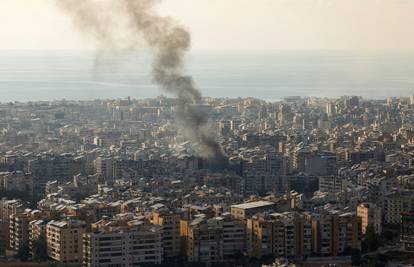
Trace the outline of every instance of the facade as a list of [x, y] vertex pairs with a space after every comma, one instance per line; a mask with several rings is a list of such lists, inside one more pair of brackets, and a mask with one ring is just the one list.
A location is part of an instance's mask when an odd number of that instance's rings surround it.
[[4, 220], [0, 219], [0, 256], [5, 255], [6, 249], [10, 248], [9, 247], [10, 242], [9, 239], [9, 233], [10, 229], [9, 228], [9, 224], [8, 220]]
[[180, 214], [169, 211], [156, 211], [158, 212], [153, 212], [152, 217], [152, 222], [153, 224], [161, 226], [163, 231], [163, 239], [164, 259], [169, 260], [179, 256], [180, 250]]
[[17, 251], [22, 247], [26, 245], [29, 245], [29, 215], [26, 213], [16, 213], [18, 214], [13, 214], [9, 216], [9, 227], [10, 233], [9, 231], [10, 248], [15, 251]]
[[95, 161], [95, 169], [96, 173], [100, 176], [106, 181], [111, 181], [115, 179], [114, 174], [114, 163], [112, 158], [97, 157]]
[[32, 174], [33, 177], [40, 179], [44, 181], [55, 179], [62, 180], [60, 179], [70, 178], [80, 173], [83, 168], [84, 161], [77, 161], [71, 157], [71, 154], [67, 154], [55, 155], [43, 154], [45, 155], [39, 155], [34, 159], [28, 160], [28, 172]]
[[47, 248], [49, 257], [58, 262], [67, 265], [79, 266], [82, 262], [83, 255], [82, 246], [82, 237], [85, 232], [86, 224], [82, 221], [70, 219], [66, 219], [58, 221], [53, 220], [46, 224], [46, 228]]
[[191, 221], [182, 220], [180, 224], [180, 234], [182, 242], [182, 250], [189, 262], [201, 262], [207, 264], [212, 264], [216, 263], [234, 261], [237, 255], [242, 255], [245, 250], [245, 222], [234, 218], [228, 213], [220, 217], [216, 217], [209, 219], [207, 219], [201, 216]]
[[0, 219], [7, 220], [8, 220], [10, 215], [24, 212], [26, 208], [26, 203], [20, 200], [0, 200]]
[[271, 192], [275, 192], [276, 188], [275, 189], [276, 181], [276, 176], [272, 174], [262, 171], [258, 172], [247, 172], [244, 176], [244, 186], [243, 191], [245, 195], [256, 195], [254, 194], [265, 195]]
[[412, 212], [403, 212], [401, 215], [401, 238], [400, 238], [403, 250], [407, 251], [408, 252], [414, 252], [414, 212], [410, 211]]
[[372, 226], [377, 234], [381, 234], [382, 230], [382, 217], [381, 208], [377, 207], [375, 204], [371, 203], [362, 203], [357, 206], [357, 216], [361, 218], [361, 226], [362, 234], [366, 234], [366, 228], [370, 225]]
[[413, 190], [405, 190], [407, 191], [395, 192], [391, 192], [386, 195], [384, 201], [384, 206], [383, 210], [384, 214], [384, 224], [401, 224], [401, 213], [409, 211], [414, 210], [414, 205]]
[[232, 218], [230, 214], [226, 214], [217, 220], [221, 220], [221, 224], [223, 229], [223, 261], [231, 260], [235, 258], [236, 255], [242, 255], [245, 250], [246, 242], [245, 243], [246, 235], [246, 230], [245, 221], [240, 220]]
[[27, 174], [20, 171], [16, 171], [14, 172], [0, 172], [0, 189], [7, 191], [17, 191], [24, 192], [30, 195], [34, 194], [33, 193], [33, 178], [31, 174]]
[[33, 242], [40, 239], [41, 238], [45, 238], [46, 240], [46, 228], [47, 222], [44, 220], [33, 220], [29, 222], [29, 246], [32, 251], [33, 249]]
[[183, 242], [185, 242], [185, 256], [189, 262], [201, 262], [209, 264], [223, 262], [223, 239], [222, 241], [223, 230], [218, 220], [212, 219], [207, 220], [203, 218], [197, 218], [190, 222], [186, 222], [186, 226], [182, 227], [180, 236], [183, 236]]
[[303, 258], [311, 255], [311, 247], [312, 237], [310, 216], [299, 216], [298, 214], [285, 212], [287, 213], [275, 213], [267, 215], [259, 214], [247, 220], [247, 227], [246, 231], [247, 235], [247, 254], [251, 257], [257, 258], [259, 259], [265, 256], [288, 258]]
[[326, 214], [315, 214], [312, 218], [313, 254], [317, 256], [336, 256], [342, 254], [348, 248], [361, 249], [361, 219], [357, 216], [351, 213], [330, 213]]
[[341, 191], [343, 186], [343, 183], [341, 178], [335, 175], [331, 175], [333, 176], [320, 176], [319, 179], [319, 191], [324, 192], [333, 193], [333, 194], [337, 193]]
[[84, 234], [83, 239], [83, 251], [84, 255], [83, 262], [83, 267], [96, 267], [127, 266], [154, 265], [163, 263], [162, 227], [158, 225], [154, 225], [142, 222], [129, 224], [119, 224], [121, 222], [111, 221], [105, 218], [93, 225], [93, 231], [89, 233]]

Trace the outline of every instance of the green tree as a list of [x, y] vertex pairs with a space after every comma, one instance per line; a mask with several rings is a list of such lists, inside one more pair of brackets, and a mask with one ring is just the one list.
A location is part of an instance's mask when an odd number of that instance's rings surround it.
[[41, 237], [33, 242], [33, 252], [32, 250], [33, 255], [33, 259], [37, 261], [44, 261], [48, 259], [47, 248], [47, 244], [46, 240], [42, 235]]
[[30, 249], [28, 245], [26, 244], [25, 244], [17, 250], [16, 258], [21, 260], [22, 261], [27, 261], [29, 259], [30, 255]]

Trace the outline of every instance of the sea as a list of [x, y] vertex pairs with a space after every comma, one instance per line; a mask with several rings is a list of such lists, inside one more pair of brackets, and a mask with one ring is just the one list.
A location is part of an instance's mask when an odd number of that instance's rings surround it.
[[[409, 96], [414, 94], [414, 52], [318, 51], [199, 51], [191, 52], [185, 57], [182, 69], [184, 74], [193, 76], [196, 86], [204, 96], [215, 97], [254, 97], [269, 101], [277, 101], [288, 96], [338, 97], [345, 95], [356, 95], [373, 99], [380, 99], [392, 96]], [[137, 99], [148, 98], [162, 95], [171, 96], [153, 83], [151, 76], [152, 52], [148, 51], [129, 53], [102, 51], [20, 51], [2, 50], [0, 54], [0, 102], [55, 100], [65, 99], [74, 100], [110, 99], [131, 97]]]

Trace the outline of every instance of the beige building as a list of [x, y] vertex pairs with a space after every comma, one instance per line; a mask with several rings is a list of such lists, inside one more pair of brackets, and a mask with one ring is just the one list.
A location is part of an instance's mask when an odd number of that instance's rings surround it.
[[9, 215], [9, 234], [10, 248], [16, 251], [20, 249], [23, 245], [29, 245], [30, 227], [30, 222], [39, 219], [43, 214], [38, 210], [33, 210], [27, 209], [22, 213], [17, 213]]
[[190, 221], [181, 221], [181, 227], [180, 234], [183, 239], [185, 255], [188, 262], [202, 262], [208, 264], [218, 263], [223, 261], [222, 227], [217, 220], [213, 219], [206, 220], [203, 216]]
[[40, 220], [33, 220], [29, 222], [29, 246], [32, 251], [33, 249], [33, 243], [41, 238], [45, 238], [46, 240], [46, 228], [47, 222], [44, 220]]
[[342, 213], [332, 212], [334, 213], [320, 214], [316, 214], [312, 216], [312, 232], [313, 254], [317, 256], [336, 256], [341, 254], [348, 248], [361, 249], [361, 218], [351, 213]]
[[180, 214], [169, 211], [156, 211], [158, 212], [153, 212], [152, 217], [152, 222], [153, 224], [162, 226], [163, 232], [163, 236], [164, 258], [168, 260], [179, 256], [180, 250]]
[[365, 234], [367, 229], [368, 225], [371, 225], [374, 229], [377, 234], [381, 234], [382, 229], [381, 224], [382, 221], [381, 208], [372, 203], [362, 203], [357, 206], [357, 216], [361, 218], [362, 235], [363, 234]]
[[26, 211], [25, 213], [21, 213], [13, 214], [9, 216], [9, 232], [10, 248], [14, 250], [15, 251], [17, 251], [22, 247], [29, 244], [29, 222], [30, 218], [28, 213]]
[[275, 257], [303, 257], [310, 256], [311, 252], [312, 233], [311, 232], [311, 221], [309, 216], [286, 212], [287, 213], [259, 214], [247, 220], [247, 252], [250, 257], [260, 258], [264, 256], [271, 255]]
[[234, 218], [239, 219], [246, 219], [260, 212], [268, 211], [271, 210], [277, 206], [274, 202], [266, 201], [255, 201], [257, 202], [252, 202], [235, 205], [231, 205], [231, 213]]
[[8, 220], [10, 215], [24, 212], [26, 208], [26, 203], [20, 200], [11, 200], [3, 199], [1, 200], [0, 201], [0, 219], [7, 220]]
[[58, 262], [67, 265], [79, 266], [82, 262], [83, 253], [82, 252], [82, 237], [85, 232], [86, 224], [82, 221], [70, 219], [65, 219], [58, 221], [52, 220], [47, 224], [46, 228], [47, 248], [49, 257]]
[[204, 216], [200, 216], [192, 221], [182, 220], [180, 226], [180, 233], [182, 241], [182, 250], [189, 262], [200, 262], [208, 264], [230, 261], [234, 260], [237, 255], [241, 255], [245, 250], [245, 221], [233, 218], [228, 212], [219, 217], [215, 217], [207, 220]]
[[142, 264], [154, 265], [163, 263], [162, 227], [158, 225], [154, 225], [146, 221], [138, 220], [122, 220], [118, 219], [110, 220], [105, 218], [92, 225], [92, 232], [84, 234], [83, 239], [83, 255], [84, 253], [83, 264], [84, 267], [95, 267], [126, 266], [124, 267], [138, 266]]

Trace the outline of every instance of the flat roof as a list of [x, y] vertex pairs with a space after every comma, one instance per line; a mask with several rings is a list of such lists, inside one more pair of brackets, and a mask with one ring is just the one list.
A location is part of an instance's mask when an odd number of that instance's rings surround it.
[[231, 206], [231, 208], [247, 209], [263, 207], [272, 205], [276, 204], [274, 202], [266, 201], [257, 201], [255, 202], [251, 202], [234, 205]]

